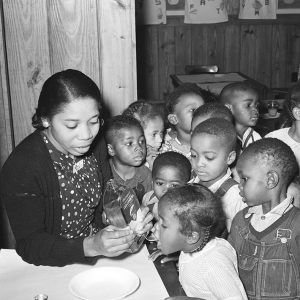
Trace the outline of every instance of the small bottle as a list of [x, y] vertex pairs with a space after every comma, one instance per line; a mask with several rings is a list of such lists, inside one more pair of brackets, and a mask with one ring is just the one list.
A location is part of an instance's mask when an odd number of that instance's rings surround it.
[[35, 296], [34, 299], [35, 300], [47, 300], [48, 298], [49, 297], [45, 294], [39, 294]]
[[135, 252], [139, 249], [143, 242], [147, 234], [140, 231], [141, 224], [140, 215], [141, 211], [139, 202], [135, 193], [132, 189], [118, 184], [112, 179], [107, 182], [107, 184], [103, 196], [103, 220], [106, 225], [110, 224], [120, 228], [123, 228], [128, 226], [132, 229], [135, 234], [134, 241], [130, 247], [129, 252]]

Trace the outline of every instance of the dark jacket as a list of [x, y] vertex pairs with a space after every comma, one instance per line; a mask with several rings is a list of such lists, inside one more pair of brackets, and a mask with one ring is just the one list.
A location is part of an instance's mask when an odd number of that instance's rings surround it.
[[[39, 131], [36, 131], [27, 137], [16, 147], [7, 160], [2, 169], [0, 176], [0, 195], [1, 199], [4, 203], [8, 216], [16, 241], [16, 250], [23, 260], [36, 265], [40, 265], [61, 266], [77, 262], [80, 263], [88, 263], [94, 261], [94, 258], [85, 258], [83, 248], [83, 238], [67, 239], [59, 235], [61, 228], [61, 217], [62, 209], [61, 204], [59, 182], [50, 156]], [[103, 181], [101, 186], [104, 186], [104, 181], [111, 177], [111, 173], [107, 158], [106, 149], [106, 145], [102, 139], [94, 144], [93, 151], [95, 156], [99, 164], [99, 178]], [[98, 206], [99, 212], [96, 211], [95, 215], [101, 215], [101, 202]], [[100, 218], [97, 218], [98, 225]]]

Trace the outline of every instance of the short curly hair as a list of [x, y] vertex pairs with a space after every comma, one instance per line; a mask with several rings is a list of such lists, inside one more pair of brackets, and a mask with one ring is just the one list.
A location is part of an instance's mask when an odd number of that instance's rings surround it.
[[176, 105], [180, 102], [181, 98], [181, 96], [185, 95], [194, 94], [199, 96], [203, 99], [204, 103], [213, 101], [217, 99], [217, 96], [211, 92], [203, 89], [193, 83], [183, 83], [183, 84], [174, 89], [174, 91], [169, 94], [167, 98], [166, 105], [166, 114], [168, 115], [174, 113], [174, 109]]
[[175, 217], [179, 220], [180, 228], [180, 232], [186, 236], [190, 235], [193, 231], [200, 232], [209, 230], [209, 239], [219, 236], [224, 229], [225, 223], [225, 217], [220, 199], [215, 195], [206, 187], [199, 184], [189, 184], [179, 187], [175, 187], [169, 190], [164, 194], [159, 203], [159, 207], [164, 202], [168, 204]]
[[195, 136], [203, 133], [216, 136], [217, 137], [223, 140], [229, 151], [233, 151], [236, 149], [237, 135], [236, 130], [233, 124], [227, 120], [218, 118], [210, 118], [197, 125], [193, 131], [192, 134], [191, 138], [195, 137]]
[[218, 118], [225, 119], [233, 123], [233, 116], [229, 108], [219, 102], [215, 101], [211, 102], [209, 102], [199, 107], [194, 111], [193, 115], [193, 119], [195, 119], [198, 117], [202, 117], [207, 116], [210, 118]]
[[139, 100], [130, 104], [123, 112], [122, 115], [129, 116], [136, 118], [141, 124], [144, 129], [147, 125], [147, 121], [155, 119], [158, 117], [162, 118], [163, 121], [163, 116], [160, 112], [156, 107], [156, 106], [148, 102]]
[[290, 183], [293, 179], [299, 172], [298, 164], [295, 156], [293, 152], [289, 146], [285, 143], [278, 139], [274, 138], [265, 138], [260, 140], [259, 140], [252, 143], [244, 150], [238, 160], [238, 162], [251, 158], [254, 158], [257, 164], [269, 166], [270, 169], [273, 169], [278, 172], [281, 178], [283, 183]]
[[126, 129], [133, 128], [137, 128], [141, 130], [143, 133], [143, 129], [139, 121], [133, 117], [121, 115], [118, 115], [108, 120], [105, 127], [105, 137], [107, 144], [112, 144], [115, 139], [118, 138], [118, 134], [121, 130]]
[[184, 155], [177, 152], [172, 151], [168, 151], [160, 154], [156, 157], [153, 164], [152, 173], [152, 177], [154, 178], [158, 171], [159, 170], [164, 167], [169, 166], [176, 168], [180, 171], [180, 175], [181, 179], [185, 182], [189, 182], [191, 175], [191, 164], [190, 162]]

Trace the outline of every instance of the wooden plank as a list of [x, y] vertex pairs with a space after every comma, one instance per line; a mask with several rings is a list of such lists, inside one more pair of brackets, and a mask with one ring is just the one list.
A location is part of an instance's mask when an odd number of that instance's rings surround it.
[[203, 65], [207, 64], [207, 55], [205, 47], [204, 33], [204, 29], [206, 25], [203, 25], [199, 26], [192, 26], [191, 31], [191, 64], [194, 65]]
[[159, 86], [158, 82], [159, 78], [158, 73], [158, 28], [154, 26], [137, 26], [137, 62], [138, 66], [137, 71], [138, 92], [139, 98], [143, 98], [152, 101], [159, 101]]
[[104, 1], [97, 1], [99, 42], [98, 46], [100, 50], [100, 82], [102, 86], [103, 97], [108, 107], [113, 115], [121, 113], [130, 103], [137, 100], [136, 59], [135, 13], [134, 1], [128, 0], [106, 0]]
[[159, 31], [158, 35], [159, 45], [159, 49], [158, 53], [159, 55], [158, 59], [159, 73], [159, 88], [160, 94], [159, 96], [161, 100], [165, 99], [168, 94], [174, 89], [170, 76], [170, 75], [175, 73], [175, 44], [174, 27], [165, 27], [164, 30]]
[[31, 125], [31, 118], [35, 110], [41, 87], [46, 78], [48, 78], [50, 73], [49, 64], [48, 38], [46, 4], [46, 0], [25, 0], [19, 1], [3, 0], [4, 20], [6, 37], [7, 54], [9, 77], [9, 83], [11, 99], [13, 128], [16, 145], [29, 134], [33, 129]]
[[0, 169], [9, 155], [12, 150], [14, 145], [12, 131], [11, 121], [10, 101], [8, 85], [8, 77], [6, 55], [6, 51], [4, 37], [4, 30], [3, 26], [2, 11], [0, 14], [0, 76]]
[[288, 81], [287, 66], [287, 52], [288, 34], [289, 26], [276, 24], [272, 28], [272, 64], [271, 68], [272, 72], [271, 81], [271, 87], [285, 87]]
[[236, 72], [240, 70], [240, 62], [241, 42], [240, 25], [232, 24], [228, 24], [225, 26], [224, 39], [224, 60], [223, 67], [224, 67], [223, 71], [226, 72]]
[[288, 28], [287, 33], [288, 39], [287, 60], [287, 76], [286, 76], [288, 81], [287, 84], [288, 87], [296, 83], [291, 81], [292, 78], [292, 73], [297, 72], [299, 72], [300, 64], [300, 26], [293, 25], [289, 25]]
[[49, 31], [49, 42], [51, 65], [51, 72], [54, 73], [68, 68], [77, 69], [89, 76], [99, 85], [99, 68], [98, 40], [97, 23], [97, 11], [96, 0], [48, 0], [47, 4]]
[[191, 51], [191, 26], [178, 26], [176, 27], [175, 28], [175, 73], [178, 74], [184, 74], [185, 72], [185, 66], [187, 65], [191, 65], [191, 58], [192, 54]]

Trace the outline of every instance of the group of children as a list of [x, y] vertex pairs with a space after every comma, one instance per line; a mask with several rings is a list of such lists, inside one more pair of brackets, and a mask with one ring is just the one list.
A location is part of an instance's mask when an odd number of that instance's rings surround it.
[[288, 188], [291, 184], [298, 185], [296, 178], [299, 174], [300, 154], [300, 83], [291, 89], [288, 104], [293, 123], [291, 127], [270, 133], [268, 138], [262, 138], [253, 128], [259, 119], [258, 104], [258, 94], [248, 82], [237, 82], [225, 87], [218, 98], [214, 95], [200, 89], [194, 85], [186, 84], [179, 87], [169, 96], [166, 107], [169, 126], [165, 133], [164, 117], [151, 104], [141, 101], [131, 104], [122, 115], [114, 117], [108, 122], [106, 130], [106, 139], [112, 172], [116, 182], [133, 188], [137, 193], [140, 203], [149, 207], [158, 223], [158, 246], [165, 255], [181, 250], [179, 260], [179, 279], [187, 295], [201, 297], [205, 299], [266, 299], [295, 299], [300, 297], [300, 209], [293, 205], [293, 198], [287, 195]]

